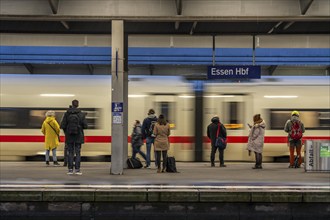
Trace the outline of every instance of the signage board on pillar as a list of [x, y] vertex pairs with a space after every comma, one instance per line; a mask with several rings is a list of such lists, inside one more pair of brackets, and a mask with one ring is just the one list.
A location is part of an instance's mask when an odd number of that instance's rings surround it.
[[122, 124], [123, 122], [123, 103], [121, 102], [112, 102], [112, 123], [115, 124]]
[[241, 79], [260, 79], [261, 77], [261, 67], [259, 66], [208, 66], [208, 79], [236, 79], [234, 78]]

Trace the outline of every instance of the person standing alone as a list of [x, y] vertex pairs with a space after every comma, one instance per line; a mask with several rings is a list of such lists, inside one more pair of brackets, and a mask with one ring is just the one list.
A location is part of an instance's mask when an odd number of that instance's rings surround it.
[[249, 152], [249, 154], [252, 150], [255, 154], [255, 158], [256, 162], [254, 167], [252, 168], [255, 169], [262, 169], [262, 155], [264, 143], [265, 129], [266, 125], [265, 121], [261, 118], [260, 114], [257, 114], [253, 116], [253, 122], [254, 122], [253, 126], [249, 125], [250, 129], [248, 141], [247, 149]]
[[[68, 148], [68, 175], [74, 174], [73, 166], [74, 166], [76, 175], [82, 175], [82, 172], [80, 171], [81, 155], [81, 146], [84, 142], [84, 131], [87, 127], [87, 122], [84, 114], [79, 108], [79, 100], [72, 100], [72, 107], [67, 110], [62, 120], [61, 124], [61, 128], [64, 130], [66, 141], [65, 141]], [[75, 162], [73, 165], [74, 156], [75, 155]]]
[[56, 151], [57, 148], [59, 144], [59, 142], [60, 128], [58, 123], [55, 118], [55, 112], [53, 111], [47, 111], [46, 114], [46, 118], [43, 123], [42, 126], [41, 131], [45, 136], [45, 150], [46, 148], [45, 158], [47, 167], [49, 165], [50, 155], [50, 150], [52, 151], [53, 161], [54, 166], [58, 166], [60, 165], [57, 160]]
[[[208, 125], [207, 130], [207, 135], [208, 137], [211, 141], [211, 158], [210, 156], [211, 162], [211, 167], [214, 167], [215, 165], [215, 155], [218, 148], [218, 147], [215, 146], [217, 135], [223, 138], [227, 138], [227, 134], [226, 129], [223, 124], [220, 123], [220, 120], [218, 116], [214, 116], [211, 120], [211, 124]], [[226, 167], [226, 165], [224, 163], [224, 150], [220, 150], [219, 148], [219, 153], [220, 167]]]
[[297, 111], [292, 111], [291, 116], [291, 117], [286, 123], [284, 127], [284, 131], [288, 133], [288, 140], [290, 151], [290, 163], [289, 168], [294, 168], [294, 162], [295, 158], [294, 153], [294, 149], [296, 149], [296, 151], [298, 159], [298, 163], [297, 167], [301, 167], [300, 166], [302, 162], [301, 154], [302, 142], [302, 138], [304, 131], [305, 133], [305, 129], [304, 125], [299, 118], [299, 112]]

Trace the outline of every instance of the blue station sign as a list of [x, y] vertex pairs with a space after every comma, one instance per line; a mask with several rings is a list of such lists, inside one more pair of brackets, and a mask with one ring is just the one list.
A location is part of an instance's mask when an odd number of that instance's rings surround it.
[[123, 103], [121, 102], [112, 102], [112, 112], [123, 112]]
[[243, 79], [241, 78], [254, 79], [260, 79], [261, 77], [261, 67], [259, 66], [208, 66], [208, 79], [225, 79], [238, 78]]

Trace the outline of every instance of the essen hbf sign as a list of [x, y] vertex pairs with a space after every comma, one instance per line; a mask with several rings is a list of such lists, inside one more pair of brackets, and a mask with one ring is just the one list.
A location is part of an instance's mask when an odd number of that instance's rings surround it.
[[208, 66], [208, 79], [225, 79], [238, 78], [243, 79], [241, 78], [256, 79], [260, 79], [261, 77], [261, 67], [259, 66]]

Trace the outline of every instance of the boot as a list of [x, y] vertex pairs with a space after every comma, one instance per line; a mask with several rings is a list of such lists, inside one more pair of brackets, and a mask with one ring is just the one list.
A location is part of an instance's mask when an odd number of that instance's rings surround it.
[[54, 166], [60, 166], [60, 164], [56, 161], [53, 162]]
[[215, 167], [215, 164], [213, 160], [211, 163], [211, 167]]
[[49, 161], [46, 161], [46, 165], [48, 166], [49, 165]]

